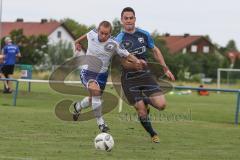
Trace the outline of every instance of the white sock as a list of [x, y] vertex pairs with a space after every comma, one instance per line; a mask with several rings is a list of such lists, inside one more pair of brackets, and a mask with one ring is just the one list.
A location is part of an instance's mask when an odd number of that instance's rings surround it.
[[98, 126], [101, 125], [105, 124], [103, 117], [101, 116], [102, 117], [97, 117], [96, 120], [97, 120], [97, 124]]
[[97, 124], [100, 125], [104, 124], [104, 121], [102, 115], [102, 107], [101, 96], [93, 96], [92, 99], [92, 108], [97, 121]]
[[85, 97], [84, 99], [81, 100], [83, 101], [77, 102], [76, 107], [76, 109], [78, 112], [82, 109], [89, 107], [89, 97]]
[[85, 97], [80, 103], [81, 103], [81, 107], [82, 109], [86, 108], [90, 106], [89, 103], [89, 97]]

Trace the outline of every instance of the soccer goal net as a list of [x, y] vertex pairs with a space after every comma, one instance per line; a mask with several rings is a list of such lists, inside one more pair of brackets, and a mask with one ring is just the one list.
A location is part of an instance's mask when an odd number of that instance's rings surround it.
[[224, 68], [218, 68], [217, 73], [217, 85], [218, 89], [226, 87], [228, 88], [232, 86], [239, 86], [240, 84], [240, 69]]

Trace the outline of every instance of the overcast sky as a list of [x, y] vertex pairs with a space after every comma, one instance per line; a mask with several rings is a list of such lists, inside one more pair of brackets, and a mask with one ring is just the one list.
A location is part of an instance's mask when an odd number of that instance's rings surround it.
[[88, 25], [94, 24], [97, 25], [100, 21], [105, 20], [111, 21], [115, 18], [120, 18], [120, 14], [122, 9], [127, 6], [131, 6], [135, 9], [137, 20], [137, 26], [150, 32], [156, 30], [160, 33], [165, 33], [167, 32], [173, 35], [180, 35], [186, 33], [194, 35], [209, 35], [214, 42], [224, 46], [230, 39], [234, 39], [237, 43], [238, 49], [240, 49], [240, 0], [161, 0], [2, 0], [3, 4], [2, 17], [2, 21], [14, 21], [18, 18], [22, 18], [26, 21], [40, 21], [41, 18], [50, 18], [59, 20], [65, 18], [71, 18], [81, 23]]

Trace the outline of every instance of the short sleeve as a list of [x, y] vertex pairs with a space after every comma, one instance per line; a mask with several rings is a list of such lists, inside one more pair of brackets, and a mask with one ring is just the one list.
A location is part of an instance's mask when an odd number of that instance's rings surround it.
[[149, 32], [146, 32], [147, 38], [147, 47], [151, 49], [155, 48], [154, 47], [154, 41]]
[[116, 44], [116, 53], [121, 57], [127, 57], [130, 53], [125, 49], [120, 46], [119, 43], [115, 42]]
[[17, 54], [20, 53], [20, 50], [18, 46], [16, 46], [16, 52]]
[[121, 33], [119, 33], [115, 38], [115, 42], [116, 40], [119, 44], [123, 42], [122, 41], [124, 34], [122, 31]]
[[138, 27], [138, 31], [145, 35], [147, 39], [147, 46], [148, 48], [153, 49], [154, 47], [154, 41], [149, 32], [146, 31], [139, 28]]
[[97, 30], [95, 29], [92, 30], [87, 33], [87, 39], [89, 39], [93, 38], [93, 35], [96, 34], [97, 34]]

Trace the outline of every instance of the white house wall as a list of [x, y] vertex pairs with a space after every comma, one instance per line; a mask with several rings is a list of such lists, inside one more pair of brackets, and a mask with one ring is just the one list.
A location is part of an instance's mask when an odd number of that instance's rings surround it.
[[[74, 44], [74, 40], [72, 36], [68, 33], [64, 27], [60, 26], [55, 30], [48, 36], [49, 44], [55, 44], [62, 40], [64, 42], [71, 42], [69, 43]], [[58, 32], [61, 32], [61, 38], [58, 38]]]

